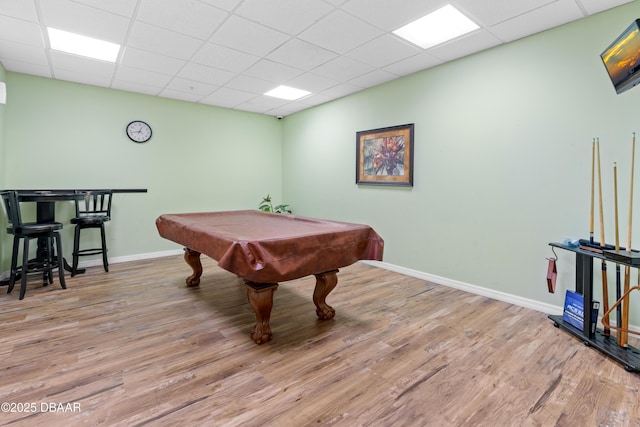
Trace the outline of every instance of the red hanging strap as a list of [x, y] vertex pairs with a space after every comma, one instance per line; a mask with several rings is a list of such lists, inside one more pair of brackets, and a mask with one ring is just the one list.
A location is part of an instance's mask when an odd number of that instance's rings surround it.
[[547, 282], [548, 288], [548, 293], [555, 293], [556, 280], [557, 276], [556, 259], [554, 258], [548, 258]]

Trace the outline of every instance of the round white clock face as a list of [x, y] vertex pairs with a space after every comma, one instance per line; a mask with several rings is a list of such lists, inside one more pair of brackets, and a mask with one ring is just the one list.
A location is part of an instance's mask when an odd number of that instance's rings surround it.
[[152, 133], [151, 127], [146, 123], [142, 121], [137, 120], [129, 123], [126, 128], [126, 132], [128, 136], [131, 140], [135, 142], [140, 143], [148, 141], [151, 137]]

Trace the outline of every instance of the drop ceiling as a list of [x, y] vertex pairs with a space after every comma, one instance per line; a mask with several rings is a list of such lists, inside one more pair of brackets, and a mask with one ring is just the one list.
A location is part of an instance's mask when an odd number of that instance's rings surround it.
[[[632, 0], [399, 0], [0, 0], [0, 62], [7, 71], [277, 116], [283, 116], [450, 61], [627, 3]], [[448, 3], [454, 5], [480, 25], [480, 29], [447, 43], [424, 50], [395, 36], [392, 31]], [[49, 48], [46, 26], [121, 44], [122, 48], [115, 64], [62, 53]], [[265, 96], [265, 92], [281, 84], [313, 92], [302, 99], [291, 101]]]

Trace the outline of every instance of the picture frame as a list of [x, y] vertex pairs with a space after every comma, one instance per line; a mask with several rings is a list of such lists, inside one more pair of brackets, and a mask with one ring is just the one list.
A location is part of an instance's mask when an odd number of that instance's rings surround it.
[[382, 185], [393, 186], [413, 186], [413, 166], [414, 134], [414, 123], [356, 132], [356, 184]]

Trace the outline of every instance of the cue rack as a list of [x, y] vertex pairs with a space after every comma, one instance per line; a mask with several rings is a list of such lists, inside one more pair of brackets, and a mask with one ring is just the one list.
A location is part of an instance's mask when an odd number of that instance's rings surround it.
[[[555, 326], [568, 332], [583, 341], [585, 345], [593, 347], [622, 364], [628, 372], [640, 372], [640, 351], [628, 344], [628, 333], [640, 335], [640, 332], [629, 330], [630, 296], [631, 291], [640, 290], [640, 251], [631, 249], [634, 167], [635, 159], [635, 133], [633, 133], [631, 159], [627, 241], [626, 247], [621, 247], [619, 240], [618, 207], [617, 174], [617, 163], [613, 168], [614, 182], [615, 244], [605, 244], [599, 138], [594, 138], [592, 148], [590, 230], [588, 239], [581, 239], [577, 242], [549, 243], [552, 248], [559, 248], [575, 253], [576, 267], [575, 292], [583, 296], [583, 328], [579, 329], [565, 321], [563, 315], [549, 315]], [[599, 312], [591, 312], [594, 306], [593, 291], [594, 260], [601, 260], [602, 288], [602, 308], [601, 328], [592, 326], [597, 325], [597, 318], [591, 318]], [[595, 194], [596, 163], [599, 201], [600, 242], [594, 241]], [[613, 263], [615, 267], [615, 287], [616, 301], [610, 307], [608, 298], [610, 294], [607, 267], [607, 263]], [[634, 268], [638, 274], [638, 285], [631, 287], [631, 272]], [[549, 291], [554, 293], [555, 285], [551, 286], [549, 273], [547, 278]], [[549, 259], [549, 265], [555, 270], [555, 259]], [[614, 327], [611, 323], [612, 313], [617, 321]], [[624, 284], [622, 276], [622, 267], [624, 267]]]

